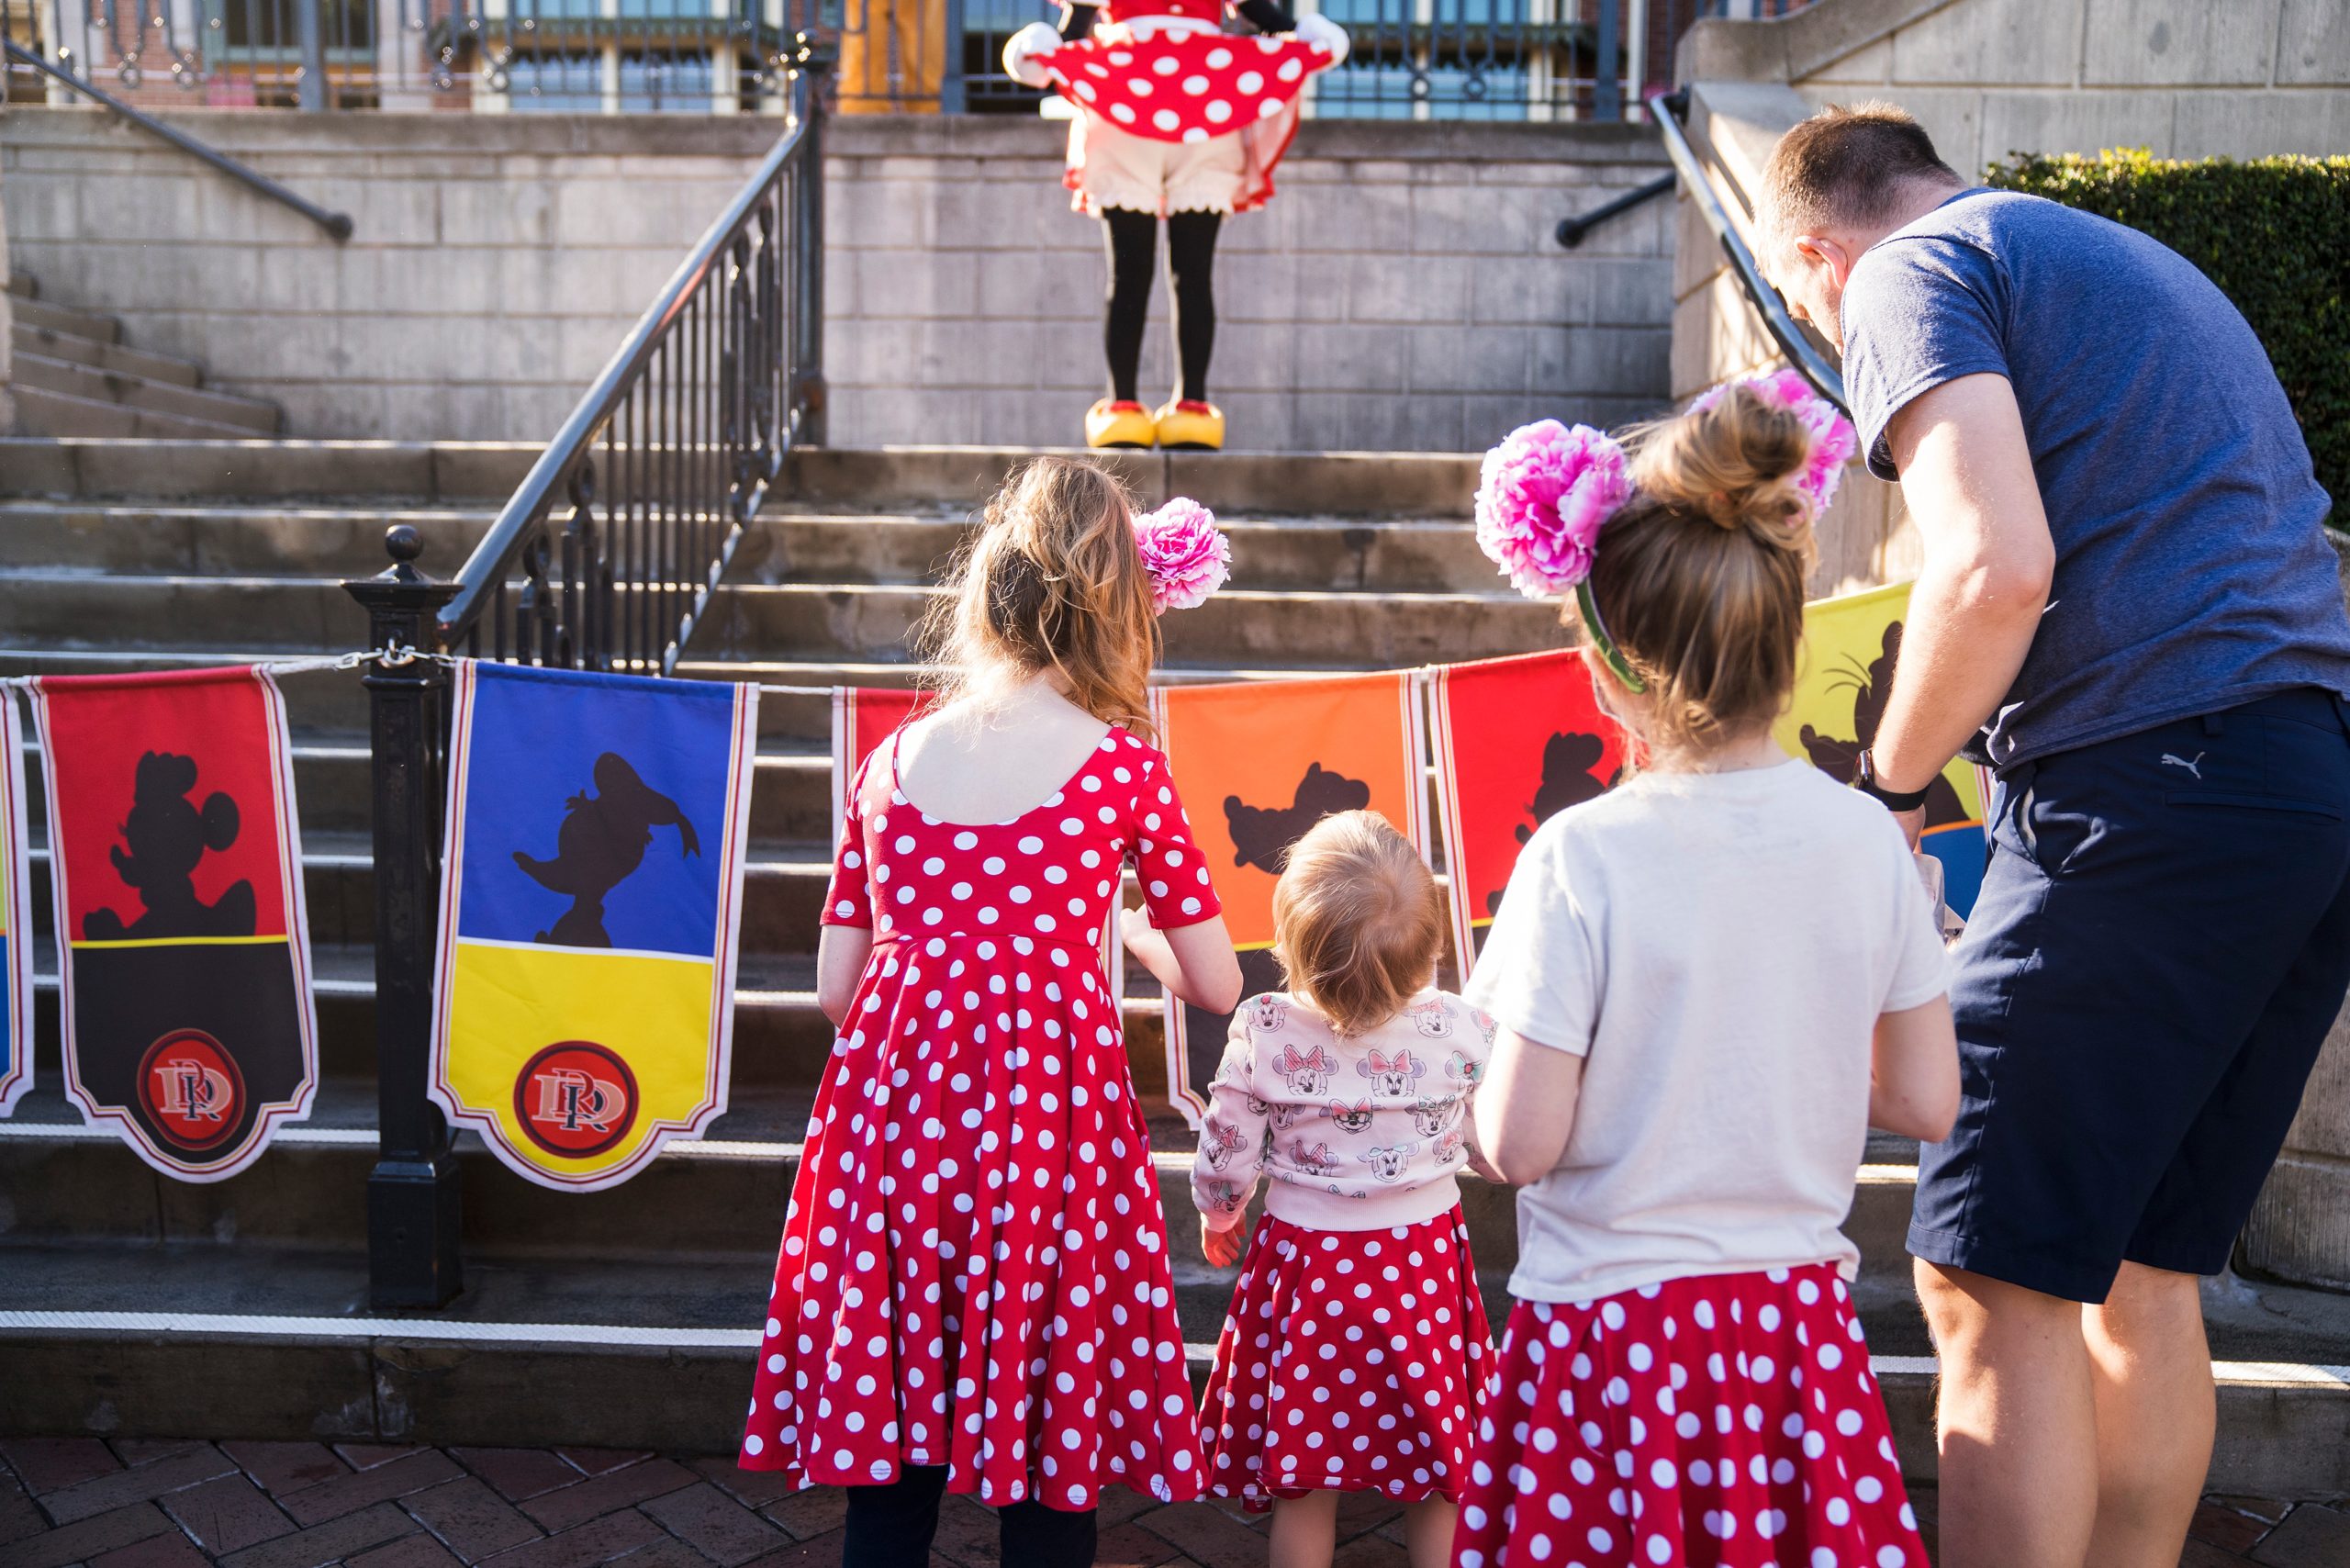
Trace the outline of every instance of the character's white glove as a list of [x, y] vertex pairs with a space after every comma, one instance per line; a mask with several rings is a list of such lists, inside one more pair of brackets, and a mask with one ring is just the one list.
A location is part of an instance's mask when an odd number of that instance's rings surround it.
[[1004, 71], [1008, 75], [1028, 86], [1040, 88], [1050, 85], [1051, 73], [1034, 60], [1035, 56], [1059, 49], [1063, 42], [1056, 28], [1042, 21], [1032, 21], [1012, 35], [1005, 43], [1002, 58]]
[[1349, 52], [1350, 41], [1346, 28], [1321, 13], [1307, 13], [1297, 17], [1292, 36], [1311, 45], [1317, 45], [1328, 50], [1333, 66], [1344, 62]]

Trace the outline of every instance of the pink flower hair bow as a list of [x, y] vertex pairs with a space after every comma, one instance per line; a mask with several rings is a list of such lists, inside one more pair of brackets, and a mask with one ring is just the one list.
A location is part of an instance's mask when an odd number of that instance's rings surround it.
[[1179, 497], [1134, 520], [1135, 538], [1151, 583], [1154, 613], [1162, 614], [1169, 609], [1192, 609], [1204, 602], [1229, 578], [1230, 545], [1209, 510], [1187, 498]]
[[1483, 553], [1497, 563], [1520, 592], [1539, 598], [1573, 588], [1589, 577], [1599, 530], [1631, 494], [1625, 451], [1613, 438], [1591, 427], [1545, 420], [1518, 428], [1484, 456], [1475, 504], [1476, 540]]
[[1845, 468], [1857, 451], [1857, 434], [1852, 423], [1834, 405], [1818, 394], [1798, 370], [1789, 367], [1771, 373], [1724, 382], [1699, 395], [1691, 404], [1691, 412], [1713, 407], [1732, 385], [1745, 385], [1770, 405], [1795, 414], [1807, 431], [1810, 452], [1796, 484], [1816, 519], [1826, 511], [1840, 484]]

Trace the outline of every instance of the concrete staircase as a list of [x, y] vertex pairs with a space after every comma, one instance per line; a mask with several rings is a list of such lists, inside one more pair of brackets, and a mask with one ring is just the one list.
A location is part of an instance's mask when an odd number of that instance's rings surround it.
[[12, 391], [24, 433], [59, 437], [125, 437], [239, 440], [276, 435], [283, 427], [282, 414], [274, 404], [205, 387], [202, 366], [186, 360], [129, 348], [118, 319], [44, 299], [35, 278], [17, 273], [7, 281], [11, 309]]
[[[614, 1192], [558, 1195], [515, 1179], [468, 1137], [462, 1140], [467, 1292], [442, 1314], [373, 1314], [366, 1305], [364, 1181], [374, 1159], [372, 913], [364, 695], [351, 675], [289, 677], [326, 1078], [315, 1114], [236, 1180], [203, 1187], [159, 1180], [112, 1138], [82, 1128], [59, 1091], [53, 958], [44, 945], [39, 1083], [0, 1132], [0, 1429], [732, 1449], [800, 1136], [831, 1033], [812, 1005], [812, 951], [830, 836], [826, 704], [813, 697], [763, 701], [731, 1111], [701, 1142], [679, 1144]], [[0, 674], [130, 668], [351, 648], [363, 621], [334, 580], [379, 569], [386, 524], [415, 525], [433, 573], [453, 574], [535, 454], [529, 448], [456, 444], [71, 441], [0, 443]], [[1448, 456], [1126, 458], [1142, 494], [1190, 493], [1214, 507], [1233, 532], [1236, 584], [1205, 609], [1169, 619], [1169, 679], [1200, 680], [1462, 658], [1558, 644], [1555, 617], [1500, 588], [1466, 521], [1475, 460]], [[699, 636], [682, 674], [800, 684], [899, 684], [909, 675], [902, 636], [969, 510], [1017, 453], [940, 450], [800, 454]], [[2350, 1492], [2350, 1301], [2225, 1279], [2207, 1292], [2215, 1352], [2228, 1362], [2214, 1488], [2277, 1496]], [[1866, 1260], [1858, 1292], [1908, 1467], [1930, 1474], [1930, 1362], [1901, 1246], [1916, 1166], [1912, 1147], [1873, 1143], [1849, 1226]], [[1190, 1137], [1163, 1112], [1154, 1137], [1193, 1364], [1214, 1341], [1233, 1276], [1205, 1265], [1187, 1191]], [[1515, 1243], [1509, 1194], [1472, 1182], [1465, 1198], [1490, 1305], [1500, 1315]], [[1146, 1099], [1164, 1103], [1162, 1040], [1149, 986], [1134, 981], [1125, 1005], [1134, 1072]]]

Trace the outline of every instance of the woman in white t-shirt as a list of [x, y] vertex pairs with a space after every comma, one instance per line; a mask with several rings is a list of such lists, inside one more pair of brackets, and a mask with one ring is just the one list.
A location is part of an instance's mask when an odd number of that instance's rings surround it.
[[1480, 533], [1500, 539], [1563, 478], [1549, 566], [1514, 574], [1573, 594], [1587, 660], [1607, 704], [1646, 745], [1645, 768], [1615, 791], [1551, 817], [1522, 853], [1467, 993], [1501, 1028], [1472, 1117], [1483, 1167], [1522, 1188], [1511, 1314], [1455, 1543], [1456, 1568], [1784, 1563], [1827, 1568], [1927, 1568], [1851, 1294], [1858, 1251], [1841, 1234], [1869, 1126], [1932, 1139], [1954, 1118], [1959, 1086], [1942, 944], [1908, 848], [1885, 808], [1785, 754], [1770, 736], [1796, 677], [1811, 529], [1838, 434], [1832, 411], [1778, 389], [1735, 386], [1641, 434], [1631, 460], [1596, 431], [1522, 431], [1488, 460]]

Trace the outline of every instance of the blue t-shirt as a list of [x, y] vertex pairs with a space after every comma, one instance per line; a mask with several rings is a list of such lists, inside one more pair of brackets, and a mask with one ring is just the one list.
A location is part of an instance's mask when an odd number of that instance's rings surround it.
[[2002, 375], [2013, 385], [2056, 554], [2049, 607], [2016, 683], [1968, 753], [2001, 767], [2307, 685], [2350, 693], [2350, 624], [2335, 555], [2320, 527], [2329, 507], [2288, 402], [2255, 333], [2227, 298], [2190, 262], [2138, 231], [2043, 198], [1980, 189], [1964, 192], [1870, 249], [1852, 271], [1841, 308], [1847, 392], [1872, 473], [1897, 478], [1884, 436], [1891, 418], [1932, 386], [1978, 372]]

